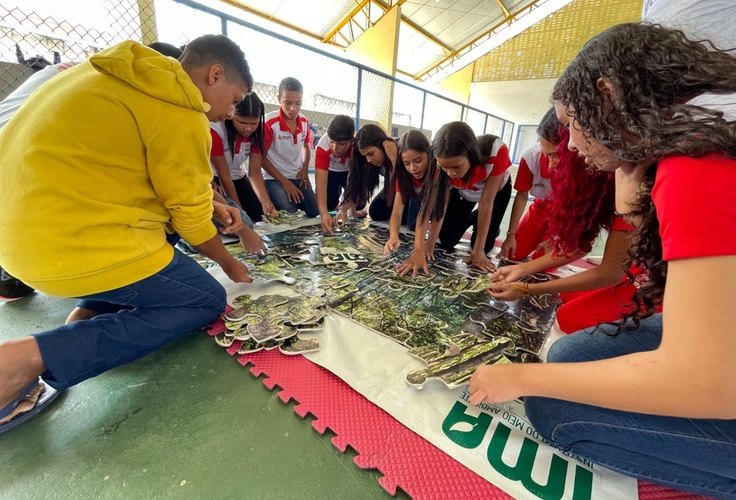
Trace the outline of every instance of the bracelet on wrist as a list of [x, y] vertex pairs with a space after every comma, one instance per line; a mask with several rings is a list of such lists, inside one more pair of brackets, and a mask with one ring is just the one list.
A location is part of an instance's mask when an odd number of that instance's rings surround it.
[[516, 234], [515, 232], [511, 231], [507, 231], [507, 236], [511, 236]]

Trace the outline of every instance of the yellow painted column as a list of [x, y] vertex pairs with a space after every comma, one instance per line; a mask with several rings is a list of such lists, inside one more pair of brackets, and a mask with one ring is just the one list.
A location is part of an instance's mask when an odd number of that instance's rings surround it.
[[137, 0], [138, 8], [139, 20], [141, 28], [141, 40], [143, 44], [149, 44], [158, 40], [157, 27], [154, 0]]
[[[391, 9], [373, 26], [360, 35], [346, 50], [348, 57], [359, 63], [392, 76], [396, 74], [400, 20], [400, 6], [396, 6]], [[393, 81], [367, 72], [363, 72], [360, 100], [360, 117], [363, 122], [367, 121], [378, 122], [391, 136], [392, 122], [393, 90]]]
[[470, 93], [473, 75], [473, 62], [434, 85], [437, 92], [465, 104], [469, 104]]

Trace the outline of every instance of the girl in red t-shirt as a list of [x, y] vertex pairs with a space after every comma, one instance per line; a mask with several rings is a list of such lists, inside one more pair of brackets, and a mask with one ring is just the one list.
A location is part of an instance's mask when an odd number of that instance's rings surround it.
[[[496, 269], [486, 254], [492, 249], [499, 232], [500, 224], [510, 199], [511, 185], [508, 169], [511, 164], [507, 146], [496, 136], [476, 137], [469, 125], [462, 122], [452, 122], [442, 126], [437, 132], [432, 142], [433, 157], [428, 174], [432, 180], [423, 194], [417, 227], [414, 250], [410, 258], [397, 269], [402, 275], [411, 272], [414, 276], [421, 269], [428, 273], [427, 259], [432, 258], [436, 244], [450, 253], [469, 227], [473, 226], [471, 241], [471, 253], [465, 262], [482, 270], [491, 271]], [[424, 242], [424, 236], [428, 225], [430, 229], [429, 238]], [[485, 145], [482, 151], [481, 144]]]
[[387, 254], [398, 249], [400, 245], [399, 233], [401, 224], [406, 224], [411, 231], [415, 230], [416, 222], [421, 203], [421, 197], [425, 176], [430, 163], [431, 153], [430, 143], [426, 136], [419, 130], [410, 130], [402, 135], [398, 142], [400, 161], [395, 170], [394, 188], [395, 192], [391, 217], [389, 221], [389, 238], [384, 248], [384, 253]]
[[[501, 300], [515, 300], [524, 295], [538, 295], [548, 293], [560, 293], [563, 303], [557, 312], [557, 321], [561, 331], [570, 333], [602, 323], [618, 321], [633, 310], [633, 295], [636, 290], [635, 282], [626, 275], [624, 266], [633, 226], [620, 217], [614, 216], [614, 176], [609, 172], [589, 169], [583, 157], [567, 148], [569, 132], [564, 127], [559, 132], [560, 143], [556, 151], [560, 160], [552, 178], [552, 194], [550, 199], [541, 203], [544, 212], [554, 214], [548, 221], [552, 251], [527, 262], [502, 267], [491, 277], [499, 281], [488, 291], [493, 298]], [[590, 251], [593, 243], [603, 228], [608, 229], [603, 258], [600, 265], [572, 276], [540, 283], [526, 284], [518, 281], [527, 276], [575, 261]]]
[[736, 337], [731, 313], [736, 292], [736, 124], [725, 120], [721, 111], [691, 104], [689, 100], [704, 94], [724, 94], [736, 92], [736, 58], [706, 43], [688, 40], [682, 32], [644, 24], [617, 25], [589, 40], [558, 81], [552, 94], [559, 120], [570, 129], [569, 147], [581, 152], [590, 164], [616, 174], [616, 208], [638, 227], [629, 260], [648, 272], [648, 280], [636, 291], [631, 321], [618, 326], [607, 325], [563, 337], [551, 346], [546, 363], [480, 366], [470, 381], [470, 403], [507, 401], [523, 396], [528, 418], [544, 440], [571, 453], [627, 475], [719, 498], [736, 498]]
[[[519, 165], [513, 187], [516, 191], [509, 221], [508, 232], [499, 252], [499, 257], [514, 260], [523, 260], [531, 254], [533, 259], [547, 252], [549, 211], [545, 207], [545, 202], [552, 194], [551, 179], [558, 162], [557, 146], [560, 142], [559, 124], [553, 107], [543, 117], [537, 129], [538, 142], [523, 153]], [[534, 196], [533, 201], [525, 212], [530, 195]]]

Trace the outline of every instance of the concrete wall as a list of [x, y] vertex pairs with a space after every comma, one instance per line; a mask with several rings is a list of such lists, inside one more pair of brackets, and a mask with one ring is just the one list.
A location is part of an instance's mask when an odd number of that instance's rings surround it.
[[533, 80], [523, 80], [492, 82], [473, 83], [471, 87], [470, 105], [505, 118], [519, 125], [537, 124], [541, 119], [546, 111], [551, 107], [550, 96], [555, 83], [557, 79], [535, 79]]

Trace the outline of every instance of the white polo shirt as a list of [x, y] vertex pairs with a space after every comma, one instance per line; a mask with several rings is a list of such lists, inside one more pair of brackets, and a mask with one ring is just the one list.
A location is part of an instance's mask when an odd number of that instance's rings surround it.
[[493, 145], [491, 155], [484, 164], [472, 166], [466, 175], [462, 178], [449, 178], [450, 187], [458, 190], [462, 198], [468, 201], [476, 203], [480, 201], [482, 192], [489, 177], [493, 176], [504, 175], [499, 190], [504, 187], [510, 175], [508, 169], [511, 165], [508, 148], [500, 139], [496, 139]]
[[[296, 118], [297, 123], [296, 132], [292, 134], [280, 109], [269, 113], [265, 115], [264, 138], [264, 146], [267, 151], [267, 159], [288, 179], [295, 179], [297, 173], [303, 166], [302, 148], [304, 144], [312, 146], [312, 137], [307, 118], [300, 114]], [[263, 174], [266, 181], [275, 179], [264, 170]]]
[[352, 144], [343, 156], [336, 156], [329, 145], [329, 137], [325, 134], [320, 139], [317, 145], [315, 153], [315, 169], [322, 170], [326, 170], [336, 172], [345, 172], [349, 170], [352, 156]]

